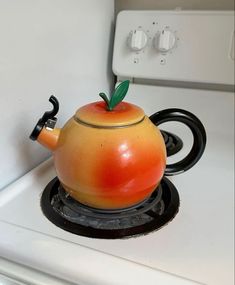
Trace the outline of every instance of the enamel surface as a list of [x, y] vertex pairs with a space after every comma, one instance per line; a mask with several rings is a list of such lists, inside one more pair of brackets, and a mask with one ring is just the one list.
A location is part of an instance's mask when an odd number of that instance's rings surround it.
[[105, 126], [120, 126], [132, 124], [140, 121], [144, 117], [144, 113], [142, 109], [137, 106], [130, 103], [125, 102], [121, 102], [111, 111], [107, 111], [106, 103], [102, 101], [98, 101], [84, 106], [77, 110], [75, 117], [80, 120], [86, 123], [94, 125]]
[[61, 131], [56, 151], [54, 153], [55, 166], [59, 178], [65, 189], [72, 197], [81, 202], [90, 206], [98, 208], [115, 209], [131, 206], [142, 201], [149, 196], [156, 187], [161, 179], [165, 170], [166, 158], [166, 153], [164, 141], [160, 132], [151, 122], [146, 116], [143, 121], [137, 124], [121, 128], [95, 128], [77, 123], [73, 117], [67, 123]]

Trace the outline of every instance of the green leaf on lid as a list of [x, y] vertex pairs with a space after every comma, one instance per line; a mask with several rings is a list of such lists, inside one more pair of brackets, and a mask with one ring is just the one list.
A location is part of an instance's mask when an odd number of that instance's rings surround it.
[[114, 91], [110, 99], [109, 100], [105, 93], [99, 93], [99, 96], [106, 102], [107, 108], [110, 111], [112, 111], [116, 105], [120, 103], [124, 98], [126, 95], [129, 88], [129, 80], [126, 80], [119, 84]]
[[109, 104], [109, 110], [111, 110], [119, 103], [123, 100], [126, 95], [129, 88], [129, 80], [126, 80], [119, 84], [112, 95]]

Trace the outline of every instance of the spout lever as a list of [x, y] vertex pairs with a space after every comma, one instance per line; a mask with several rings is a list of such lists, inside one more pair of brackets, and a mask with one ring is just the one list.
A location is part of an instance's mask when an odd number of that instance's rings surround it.
[[49, 102], [51, 102], [53, 106], [53, 109], [50, 111], [46, 111], [43, 116], [39, 119], [30, 136], [30, 139], [33, 140], [37, 140], [38, 137], [41, 131], [46, 124], [47, 127], [47, 124], [49, 128], [53, 128], [57, 120], [58, 119], [54, 116], [58, 113], [59, 107], [59, 103], [56, 97], [52, 95], [49, 99]]

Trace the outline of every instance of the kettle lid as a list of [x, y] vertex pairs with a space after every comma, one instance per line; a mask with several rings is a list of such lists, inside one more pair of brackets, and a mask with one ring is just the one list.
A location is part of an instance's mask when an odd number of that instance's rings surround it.
[[106, 108], [106, 103], [103, 101], [98, 101], [93, 103], [88, 104], [78, 109], [74, 117], [77, 122], [83, 123], [94, 126], [101, 127], [120, 127], [127, 126], [138, 123], [143, 120], [145, 115], [143, 110], [139, 107], [133, 104], [125, 102], [121, 102], [117, 105], [111, 111]]

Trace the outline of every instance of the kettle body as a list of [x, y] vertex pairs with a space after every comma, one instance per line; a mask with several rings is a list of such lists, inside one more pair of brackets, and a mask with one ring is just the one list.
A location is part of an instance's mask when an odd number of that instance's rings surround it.
[[146, 198], [153, 192], [160, 181], [164, 173], [166, 164], [166, 151], [163, 138], [160, 132], [152, 123], [146, 115], [141, 122], [129, 126], [104, 128], [86, 125], [78, 122], [72, 117], [62, 129], [59, 137], [57, 147], [53, 154], [56, 171], [59, 179], [64, 189], [76, 200], [86, 205], [97, 208], [108, 209], [124, 208], [132, 206], [139, 203]]

